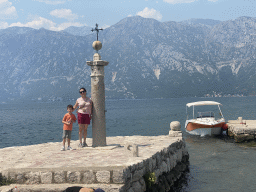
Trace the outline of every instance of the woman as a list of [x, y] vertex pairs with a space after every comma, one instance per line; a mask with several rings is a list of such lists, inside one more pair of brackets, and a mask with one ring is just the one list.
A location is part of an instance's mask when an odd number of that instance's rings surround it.
[[[79, 137], [80, 143], [78, 147], [87, 147], [88, 145], [86, 144], [87, 130], [89, 124], [92, 116], [92, 100], [88, 97], [86, 97], [86, 89], [84, 88], [80, 88], [79, 92], [81, 95], [81, 97], [77, 99], [77, 100], [73, 108], [74, 110], [78, 108], [77, 112], [77, 116], [79, 128]], [[82, 144], [82, 137], [84, 137], [84, 141]]]

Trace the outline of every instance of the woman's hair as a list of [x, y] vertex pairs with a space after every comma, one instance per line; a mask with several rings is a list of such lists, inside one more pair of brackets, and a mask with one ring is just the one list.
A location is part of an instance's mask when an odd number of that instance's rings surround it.
[[79, 93], [81, 89], [82, 89], [86, 92], [86, 89], [82, 87], [82, 88], [80, 88], [79, 91]]

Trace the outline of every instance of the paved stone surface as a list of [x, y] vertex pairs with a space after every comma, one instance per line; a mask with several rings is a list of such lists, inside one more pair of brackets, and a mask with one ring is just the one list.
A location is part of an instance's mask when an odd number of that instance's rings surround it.
[[241, 122], [238, 120], [229, 120], [228, 122], [228, 126], [234, 130], [234, 132], [239, 134], [240, 133], [250, 133], [254, 131], [256, 131], [256, 120], [242, 120], [242, 122]]
[[[128, 166], [147, 158], [151, 156], [165, 147], [182, 138], [178, 137], [158, 136], [146, 137], [148, 136], [118, 136], [116, 137], [107, 137], [107, 147], [97, 147], [95, 148], [91, 147], [92, 143], [92, 139], [88, 138], [87, 143], [89, 147], [81, 148], [78, 148], [79, 141], [72, 140], [71, 143], [72, 151], [60, 151], [62, 146], [62, 142], [40, 144], [36, 145], [11, 147], [0, 149], [0, 172], [12, 169], [22, 169], [26, 170], [39, 168], [42, 172], [43, 169], [60, 170], [67, 170], [71, 167], [78, 170], [82, 168], [92, 168], [101, 170], [105, 170], [109, 167], [115, 167]], [[123, 147], [128, 143], [134, 143], [138, 145], [138, 157], [133, 157], [132, 152]], [[45, 175], [46, 181], [47, 179], [47, 175]]]
[[242, 142], [250, 140], [254, 140], [256, 137], [256, 120], [245, 120], [239, 119], [237, 120], [229, 120], [227, 124], [228, 124], [228, 135], [235, 138], [235, 142]]
[[[79, 141], [72, 141], [71, 144], [74, 150], [70, 151], [60, 151], [63, 142], [53, 143], [47, 143], [29, 146], [11, 147], [0, 149], [0, 172], [5, 176], [16, 180], [17, 186], [21, 189], [20, 192], [27, 191], [33, 192], [38, 191], [45, 192], [52, 191], [53, 187], [55, 191], [61, 191], [68, 186], [86, 186], [91, 185], [96, 188], [101, 186], [107, 192], [124, 191], [137, 188], [135, 191], [144, 191], [145, 185], [141, 180], [146, 171], [155, 171], [157, 179], [163, 173], [170, 171], [176, 164], [182, 160], [183, 155], [187, 155], [187, 151], [181, 136], [166, 136], [129, 136], [107, 137], [107, 147], [90, 147], [92, 144], [92, 139], [87, 140], [88, 147], [82, 148], [78, 148]], [[5, 186], [0, 188], [0, 192], [11, 192], [14, 186]], [[136, 155], [133, 154], [135, 149]]]

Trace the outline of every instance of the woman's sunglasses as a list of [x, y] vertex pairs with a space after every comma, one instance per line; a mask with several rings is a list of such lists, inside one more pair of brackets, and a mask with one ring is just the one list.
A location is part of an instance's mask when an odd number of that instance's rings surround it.
[[87, 92], [85, 91], [80, 91], [80, 94], [83, 93]]

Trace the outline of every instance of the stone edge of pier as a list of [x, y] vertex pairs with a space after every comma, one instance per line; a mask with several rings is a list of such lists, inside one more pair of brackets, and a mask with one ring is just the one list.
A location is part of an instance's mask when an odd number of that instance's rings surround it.
[[250, 141], [256, 139], [256, 120], [243, 120], [242, 117], [238, 117], [238, 119], [236, 120], [230, 120], [227, 122], [228, 128], [228, 136], [229, 136], [235, 139], [233, 140], [238, 143]]

